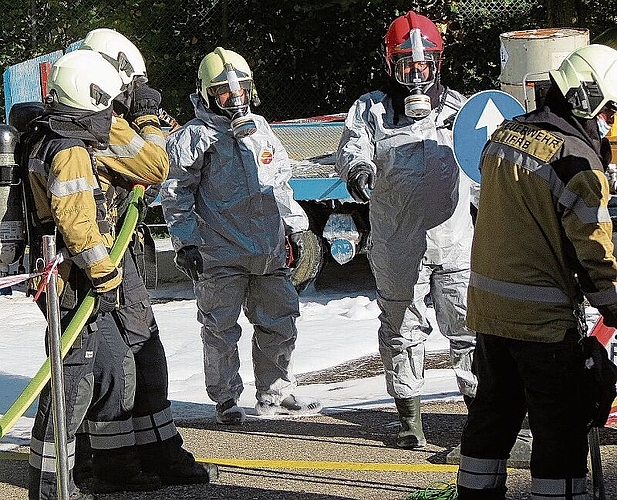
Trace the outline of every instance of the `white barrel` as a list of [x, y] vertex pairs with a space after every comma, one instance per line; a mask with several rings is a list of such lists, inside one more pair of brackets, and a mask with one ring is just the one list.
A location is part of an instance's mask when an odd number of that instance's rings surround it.
[[508, 32], [500, 35], [500, 47], [501, 69], [500, 79], [501, 89], [513, 96], [529, 111], [535, 108], [535, 82], [548, 82], [548, 71], [557, 69], [567, 55], [578, 48], [589, 44], [589, 30], [581, 28], [548, 28]]

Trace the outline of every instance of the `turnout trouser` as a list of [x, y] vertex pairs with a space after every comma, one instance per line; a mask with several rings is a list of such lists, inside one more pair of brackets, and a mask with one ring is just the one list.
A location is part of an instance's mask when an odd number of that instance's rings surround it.
[[[130, 408], [118, 400], [119, 393], [111, 389], [114, 372], [106, 371], [103, 376], [109, 381], [105, 383], [95, 377], [94, 360], [98, 356], [102, 343], [103, 332], [112, 331], [116, 326], [110, 314], [98, 315], [97, 320], [84, 328], [74, 346], [63, 360], [63, 368], [67, 425], [67, 438], [70, 474], [69, 491], [75, 488], [72, 472], [75, 462], [75, 434], [93, 400], [104, 411], [111, 421], [122, 421], [128, 419]], [[32, 432], [29, 463], [29, 499], [34, 500], [49, 500], [57, 498], [56, 472], [56, 452], [54, 442], [54, 431], [51, 412], [53, 407], [49, 382], [40, 395], [38, 408]], [[62, 311], [62, 329], [65, 329], [73, 315], [74, 311]], [[129, 387], [123, 396], [127, 405], [132, 405], [134, 387]], [[116, 425], [111, 423], [112, 429]]]
[[589, 414], [585, 404], [583, 381], [584, 362], [578, 332], [573, 329], [567, 331], [563, 341], [554, 343], [529, 342], [478, 333], [474, 364], [479, 378], [476, 396], [469, 406], [468, 418], [462, 434], [460, 466], [458, 476], [459, 499], [504, 499], [506, 490], [506, 463], [527, 412], [533, 438], [530, 468], [532, 479], [532, 499], [583, 500], [586, 496], [586, 483], [588, 442], [586, 422]]
[[[182, 440], [175, 425], [168, 396], [168, 375], [166, 358], [146, 287], [138, 271], [132, 244], [123, 259], [123, 280], [120, 293], [120, 307], [112, 313], [121, 338], [121, 352], [134, 359], [134, 374], [127, 373], [119, 355], [115, 357], [115, 365], [118, 373], [134, 377], [135, 389], [134, 403], [130, 417], [118, 427], [121, 432], [115, 435], [108, 433], [103, 435], [95, 431], [102, 415], [93, 408], [88, 414], [88, 424], [85, 429], [90, 435], [90, 440], [93, 448], [112, 449], [136, 445], [144, 470], [159, 472], [171, 464], [185, 460], [186, 453], [182, 448]], [[95, 364], [95, 372], [104, 371], [109, 360], [100, 355]], [[120, 464], [109, 464], [110, 468]]]

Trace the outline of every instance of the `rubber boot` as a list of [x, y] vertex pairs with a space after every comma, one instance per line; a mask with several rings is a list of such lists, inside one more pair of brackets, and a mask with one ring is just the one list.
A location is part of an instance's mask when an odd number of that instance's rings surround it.
[[422, 427], [420, 404], [420, 396], [406, 399], [399, 399], [395, 398], [395, 403], [401, 424], [401, 429], [397, 435], [396, 443], [398, 447], [407, 449], [420, 448], [426, 446], [426, 439]]

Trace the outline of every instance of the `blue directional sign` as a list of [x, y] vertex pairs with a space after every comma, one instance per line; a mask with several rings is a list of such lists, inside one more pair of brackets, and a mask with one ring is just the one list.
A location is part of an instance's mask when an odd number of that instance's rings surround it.
[[459, 165], [470, 178], [479, 183], [480, 179], [479, 163], [482, 150], [488, 139], [503, 120], [525, 113], [523, 106], [513, 97], [505, 92], [494, 90], [486, 90], [473, 95], [462, 107], [458, 113], [453, 126], [453, 133], [454, 155]]

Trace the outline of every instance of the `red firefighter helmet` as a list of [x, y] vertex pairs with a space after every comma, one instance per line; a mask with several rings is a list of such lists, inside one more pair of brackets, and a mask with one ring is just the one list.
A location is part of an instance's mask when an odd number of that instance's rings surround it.
[[[439, 72], [443, 49], [443, 40], [435, 24], [425, 16], [410, 11], [391, 22], [384, 39], [385, 47], [385, 61], [388, 74], [393, 77], [394, 62], [401, 57], [413, 57], [413, 61], [432, 61], [435, 66], [435, 71]], [[419, 30], [420, 37], [414, 35], [414, 30]]]

